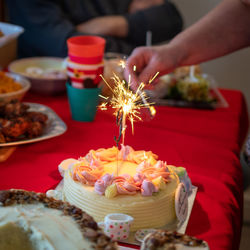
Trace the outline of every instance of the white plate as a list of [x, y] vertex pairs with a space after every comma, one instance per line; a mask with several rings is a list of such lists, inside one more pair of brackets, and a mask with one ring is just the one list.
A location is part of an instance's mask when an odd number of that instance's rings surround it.
[[14, 146], [18, 145], [31, 143], [40, 141], [52, 138], [58, 136], [62, 134], [67, 130], [67, 126], [66, 125], [61, 119], [53, 110], [46, 106], [41, 104], [35, 103], [28, 103], [28, 102], [24, 104], [26, 104], [30, 106], [29, 111], [34, 111], [43, 113], [47, 115], [48, 119], [47, 124], [42, 135], [39, 136], [31, 139], [22, 140], [14, 142], [0, 143], [0, 147], [9, 146]]

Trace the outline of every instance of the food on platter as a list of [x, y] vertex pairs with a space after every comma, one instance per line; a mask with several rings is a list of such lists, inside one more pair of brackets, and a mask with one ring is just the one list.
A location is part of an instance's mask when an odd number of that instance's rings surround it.
[[42, 112], [29, 111], [29, 105], [28, 105], [17, 100], [12, 100], [6, 103], [0, 104], [0, 143], [10, 142], [33, 138], [38, 136], [42, 134], [45, 127], [48, 116]]
[[213, 78], [206, 74], [195, 75], [197, 82], [190, 81], [189, 77], [177, 79], [170, 75], [161, 76], [158, 82], [153, 89], [144, 90], [150, 98], [151, 102], [153, 102], [157, 105], [162, 105], [182, 107], [199, 108], [209, 109], [220, 108], [218, 107], [224, 108], [228, 107], [228, 103], [224, 98], [217, 87], [215, 82]]
[[[177, 80], [182, 79], [189, 76], [190, 74], [191, 66], [184, 66], [176, 68], [173, 72], [173, 77]], [[196, 74], [200, 75], [202, 72], [200, 65], [195, 65], [193, 66], [194, 68], [194, 74]]]
[[50, 78], [61, 79], [65, 79], [66, 77], [66, 72], [62, 69], [63, 70], [51, 69], [42, 69], [41, 67], [33, 66], [31, 67], [27, 67], [24, 73], [24, 75], [29, 76], [27, 77], [42, 78]]
[[1, 72], [0, 70], [0, 101], [1, 105], [10, 101], [18, 99], [18, 100], [22, 100], [22, 99], [30, 88], [31, 85], [28, 79], [26, 79], [23, 77], [16, 74]]
[[4, 34], [0, 28], [0, 37], [3, 37], [4, 35]]
[[22, 89], [22, 85], [14, 80], [13, 78], [9, 76], [4, 72], [0, 71], [0, 94], [3, 94], [17, 91], [21, 89]]
[[216, 102], [216, 101], [215, 97], [211, 95], [210, 90], [210, 83], [208, 79], [202, 75], [195, 75], [195, 79], [197, 79], [197, 81], [193, 81], [187, 76], [176, 81], [174, 81], [170, 84], [167, 96], [167, 98], [181, 100], [183, 100], [191, 102], [205, 102], [209, 103]]
[[192, 249], [197, 250], [201, 249], [205, 250], [206, 249], [208, 250], [209, 248], [206, 242], [197, 238], [183, 234], [172, 231], [162, 230], [155, 230], [154, 232], [150, 233], [145, 237], [143, 241], [140, 249], [143, 250], [158, 250], [163, 249], [167, 250], [169, 249], [190, 250]]
[[107, 214], [114, 213], [124, 213], [133, 217], [134, 221], [131, 227], [131, 231], [135, 231], [142, 228], [159, 228], [166, 225], [178, 222], [176, 215], [175, 204], [175, 194], [179, 184], [182, 179], [186, 189], [189, 192], [192, 186], [189, 178], [185, 173], [185, 168], [180, 168], [170, 165], [165, 162], [158, 160], [158, 156], [150, 151], [135, 151], [131, 146], [122, 146], [120, 150], [116, 147], [106, 149], [90, 150], [86, 156], [78, 159], [65, 159], [59, 166], [59, 170], [64, 178], [63, 193], [65, 200], [79, 207], [91, 215], [97, 222], [101, 222]]
[[178, 68], [170, 74], [164, 75], [157, 80], [157, 84], [149, 85], [151, 87], [145, 90], [151, 101], [158, 105], [164, 105], [181, 107], [200, 108], [204, 109], [225, 108], [229, 106], [227, 102], [220, 92], [213, 77], [207, 74], [201, 72], [199, 65], [195, 65], [193, 66], [187, 66]]
[[84, 249], [103, 249], [110, 250], [117, 249], [117, 244], [104, 234], [92, 217], [78, 208], [68, 203], [53, 199], [48, 197], [42, 193], [38, 193], [21, 190], [13, 190], [8, 190], [0, 191], [0, 249], [5, 249], [12, 250], [16, 249], [23, 250], [54, 249], [66, 250], [71, 249], [81, 250]]

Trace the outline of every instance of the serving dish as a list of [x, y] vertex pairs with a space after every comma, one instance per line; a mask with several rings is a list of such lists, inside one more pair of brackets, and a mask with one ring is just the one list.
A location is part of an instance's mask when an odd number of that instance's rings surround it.
[[65, 61], [63, 58], [53, 57], [32, 57], [28, 58], [21, 59], [14, 61], [9, 65], [8, 70], [13, 73], [18, 74], [30, 80], [31, 84], [31, 90], [38, 93], [42, 94], [53, 95], [64, 93], [66, 89], [67, 76], [65, 66]]
[[5, 73], [6, 75], [7, 76], [13, 79], [18, 83], [21, 84], [22, 88], [23, 89], [19, 89], [21, 90], [0, 94], [0, 103], [3, 103], [8, 102], [15, 99], [21, 100], [29, 89], [30, 89], [31, 85], [30, 81], [23, 77], [17, 74], [11, 73]]
[[31, 143], [37, 142], [55, 137], [61, 135], [67, 130], [67, 126], [66, 125], [61, 119], [53, 110], [46, 106], [41, 104], [33, 103], [28, 103], [28, 102], [24, 104], [26, 104], [30, 106], [29, 111], [34, 111], [43, 113], [47, 115], [48, 117], [47, 123], [42, 135], [35, 138], [17, 141], [14, 142], [0, 143], [0, 147], [10, 146], [14, 146]]
[[202, 74], [200, 75], [208, 84], [208, 89], [205, 95], [204, 99], [198, 100], [191, 100], [193, 99], [188, 100], [181, 97], [180, 93], [176, 93], [175, 83], [175, 79], [173, 75], [168, 75], [161, 77], [158, 83], [151, 89], [146, 89], [145, 92], [149, 96], [150, 100], [157, 105], [173, 106], [182, 107], [204, 109], [226, 108], [229, 106], [227, 102], [223, 96], [220, 92], [215, 81], [213, 77], [207, 74]]
[[12, 61], [16, 58], [17, 52], [17, 40], [18, 36], [22, 34], [24, 31], [23, 27], [4, 22], [0, 22], [0, 29], [4, 35], [0, 38], [0, 68], [4, 68]]

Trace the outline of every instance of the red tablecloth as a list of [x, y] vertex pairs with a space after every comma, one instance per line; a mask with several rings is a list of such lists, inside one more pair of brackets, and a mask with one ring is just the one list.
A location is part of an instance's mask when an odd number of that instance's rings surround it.
[[[185, 166], [194, 185], [198, 187], [198, 191], [186, 232], [190, 235], [199, 237], [207, 241], [212, 249], [238, 249], [241, 229], [243, 192], [242, 185], [242, 172], [239, 160], [239, 154], [248, 126], [246, 107], [243, 96], [240, 91], [222, 90], [222, 93], [231, 107], [213, 110], [203, 110], [167, 107], [156, 107], [157, 113], [153, 120], [135, 123], [135, 132], [132, 136], [129, 125], [126, 133], [125, 144], [130, 145], [137, 150], [150, 150], [159, 155], [159, 159], [166, 161], [170, 164]], [[44, 97], [33, 94], [27, 94], [25, 101], [45, 104], [54, 110], [68, 126], [67, 132], [58, 137], [36, 143], [19, 146], [13, 154], [6, 162], [0, 163], [0, 189], [19, 188], [42, 192], [55, 187], [61, 179], [57, 169], [58, 163], [67, 158], [77, 158], [84, 155], [91, 149], [96, 149], [102, 147], [110, 147], [114, 145], [114, 137], [119, 132], [115, 124], [115, 118], [110, 112], [98, 111], [95, 121], [90, 123], [79, 122], [71, 120], [66, 94], [65, 96]]]

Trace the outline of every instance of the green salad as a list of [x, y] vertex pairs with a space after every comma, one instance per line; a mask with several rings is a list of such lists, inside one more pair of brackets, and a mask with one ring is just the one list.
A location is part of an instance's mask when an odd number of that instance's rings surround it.
[[195, 75], [195, 77], [200, 81], [196, 82], [192, 82], [189, 77], [184, 78], [179, 80], [169, 87], [168, 98], [181, 100], [185, 100], [191, 102], [212, 102], [216, 101], [214, 97], [211, 96], [210, 91], [210, 84], [208, 80], [199, 75]]

